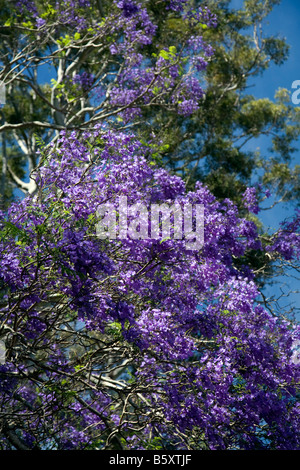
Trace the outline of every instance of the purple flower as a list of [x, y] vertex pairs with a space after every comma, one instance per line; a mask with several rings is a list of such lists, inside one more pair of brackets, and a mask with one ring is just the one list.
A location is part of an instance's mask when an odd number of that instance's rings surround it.
[[34, 0], [18, 0], [16, 4], [16, 6], [20, 11], [21, 13], [25, 13], [27, 12], [32, 13], [35, 17], [37, 14], [37, 9]]
[[125, 18], [129, 18], [139, 11], [139, 9], [135, 2], [128, 0], [122, 0], [117, 3], [117, 5], [118, 7], [123, 10], [123, 14]]
[[36, 24], [37, 28], [41, 28], [46, 24], [46, 20], [45, 20], [41, 18], [37, 17], [36, 20]]
[[87, 72], [84, 71], [84, 72], [77, 74], [73, 77], [73, 83], [74, 83], [80, 86], [84, 91], [88, 91], [92, 86], [94, 82], [94, 75]]
[[253, 188], [247, 188], [243, 195], [244, 206], [251, 212], [254, 212], [252, 213], [257, 214], [260, 210], [259, 206], [258, 205], [256, 192], [256, 188], [252, 187]]

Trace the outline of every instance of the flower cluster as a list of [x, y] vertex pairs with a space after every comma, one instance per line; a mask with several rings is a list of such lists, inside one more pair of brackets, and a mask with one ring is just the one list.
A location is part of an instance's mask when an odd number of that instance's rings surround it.
[[85, 91], [89, 91], [92, 86], [94, 82], [94, 76], [91, 74], [87, 72], [83, 72], [79, 74], [75, 74], [75, 75], [73, 78], [73, 83], [78, 85]]
[[29, 12], [36, 16], [37, 12], [37, 11], [35, 3], [33, 0], [18, 0], [16, 3], [16, 7], [20, 12], [21, 13]]
[[266, 246], [266, 250], [271, 253], [276, 253], [282, 256], [285, 260], [300, 259], [300, 235], [299, 231], [300, 225], [300, 213], [299, 209], [298, 209], [292, 221], [285, 221], [281, 223], [281, 227], [276, 234], [272, 237], [271, 244]]
[[125, 0], [121, 0], [121, 1], [117, 3], [117, 6], [123, 10], [123, 13], [126, 18], [128, 18], [132, 16], [134, 14], [138, 12], [139, 8], [136, 4], [136, 3], [131, 1]]
[[256, 188], [254, 187], [250, 187], [252, 188], [247, 188], [243, 195], [243, 199], [245, 207], [251, 212], [255, 214], [257, 214], [260, 210], [258, 204], [256, 192]]

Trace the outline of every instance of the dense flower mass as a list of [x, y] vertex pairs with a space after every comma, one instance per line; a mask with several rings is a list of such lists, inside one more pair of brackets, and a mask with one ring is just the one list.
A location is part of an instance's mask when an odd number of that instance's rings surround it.
[[[14, 429], [25, 448], [106, 448], [110, 445], [139, 449], [148, 449], [154, 436], [162, 446], [165, 440], [177, 448], [242, 449], [263, 448], [299, 449], [299, 406], [297, 402], [299, 367], [293, 347], [300, 338], [300, 328], [272, 316], [258, 304], [259, 293], [253, 279], [234, 263], [254, 245], [261, 247], [254, 224], [239, 217], [237, 209], [230, 201], [219, 202], [200, 182], [193, 192], [186, 192], [183, 181], [147, 162], [148, 150], [132, 136], [101, 128], [78, 139], [78, 135], [62, 133], [56, 146], [46, 151], [48, 157], [35, 175], [38, 185], [38, 193], [11, 206], [7, 215], [2, 217], [1, 239], [2, 331], [6, 332], [7, 362], [0, 367], [1, 383], [1, 407], [14, 412]], [[108, 201], [115, 206], [118, 198], [126, 195], [128, 203], [141, 202], [150, 208], [154, 203], [204, 204], [205, 242], [200, 250], [187, 250], [184, 238], [145, 238], [100, 239], [96, 236], [97, 208]], [[2, 448], [10, 448], [9, 426], [1, 438]]]

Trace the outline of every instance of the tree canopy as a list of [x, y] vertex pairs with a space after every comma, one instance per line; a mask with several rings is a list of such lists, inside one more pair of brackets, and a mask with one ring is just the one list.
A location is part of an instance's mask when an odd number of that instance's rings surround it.
[[[286, 55], [285, 43], [274, 39], [262, 40], [258, 33], [259, 22], [276, 2], [267, 2], [261, 12], [255, 2], [245, 1], [245, 10], [233, 13], [226, 2], [195, 2], [177, 0], [109, 1], [72, 0], [61, 3], [21, 0], [1, 5], [2, 24], [1, 77], [7, 87], [7, 103], [3, 109], [2, 152], [3, 196], [7, 198], [0, 219], [0, 339], [5, 347], [5, 359], [0, 365], [0, 446], [1, 450], [146, 449], [300, 449], [299, 366], [300, 326], [284, 314], [278, 315], [267, 305], [259, 289], [258, 273], [266, 274], [270, 261], [281, 260], [294, 265], [299, 259], [299, 212], [291, 220], [283, 221], [280, 230], [267, 236], [256, 221], [261, 195], [277, 184], [278, 194], [291, 201], [297, 170], [290, 167], [291, 146], [298, 133], [297, 112], [287, 104], [285, 92], [280, 92], [277, 104], [244, 95], [247, 77], [264, 69], [270, 60], [280, 62]], [[244, 142], [263, 132], [273, 134], [274, 158], [267, 162], [242, 150]], [[248, 185], [256, 167], [265, 167], [260, 187]], [[11, 202], [10, 180], [25, 192], [23, 199]], [[254, 25], [254, 46], [240, 30]], [[53, 79], [43, 84], [40, 78], [49, 64]], [[256, 269], [252, 263], [253, 253], [263, 260]], [[25, 156], [28, 168], [21, 168]], [[277, 175], [275, 165], [283, 165]]]

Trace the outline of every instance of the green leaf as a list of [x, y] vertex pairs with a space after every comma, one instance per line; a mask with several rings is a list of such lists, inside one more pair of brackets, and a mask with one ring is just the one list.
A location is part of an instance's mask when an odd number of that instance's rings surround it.
[[170, 56], [168, 52], [164, 50], [162, 50], [159, 52], [159, 56], [166, 60], [169, 60]]

